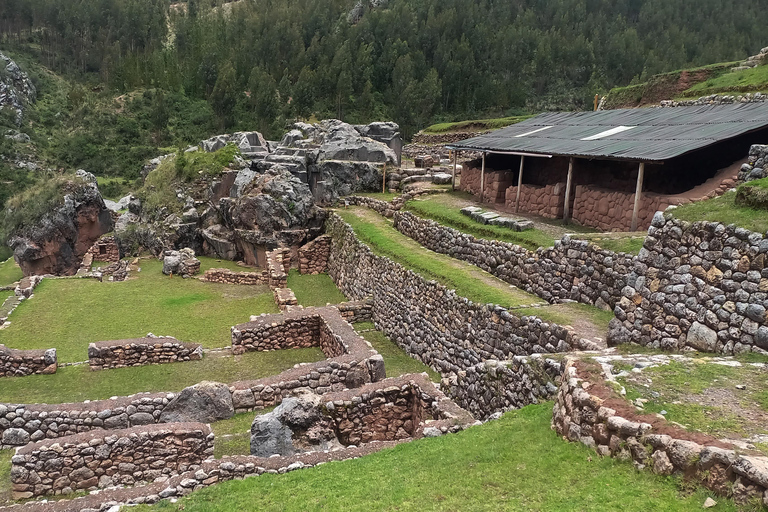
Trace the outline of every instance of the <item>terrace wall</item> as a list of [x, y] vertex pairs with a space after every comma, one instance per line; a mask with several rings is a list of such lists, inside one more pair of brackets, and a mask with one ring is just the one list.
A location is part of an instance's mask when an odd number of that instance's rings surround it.
[[327, 265], [330, 252], [330, 237], [323, 235], [300, 247], [298, 254], [299, 261], [298, 269], [301, 274], [319, 274], [327, 271]]
[[[562, 218], [564, 214], [565, 192], [566, 183], [561, 182], [552, 184], [542, 185], [523, 184], [521, 188], [520, 203], [519, 207], [522, 212], [534, 213], [546, 218], [557, 219]], [[517, 190], [518, 186], [514, 185], [506, 189], [503, 202], [509, 208], [515, 208]]]
[[57, 356], [55, 348], [46, 350], [21, 350], [11, 349], [0, 343], [0, 377], [12, 377], [25, 376], [35, 374], [51, 374], [57, 372]]
[[97, 370], [179, 362], [197, 360], [202, 359], [203, 353], [201, 344], [181, 342], [171, 337], [153, 337], [99, 342], [89, 344], [88, 349], [89, 364], [91, 370]]
[[12, 460], [11, 478], [14, 499], [24, 499], [38, 496], [68, 494], [77, 491], [86, 491], [118, 485], [131, 485], [141, 482], [151, 482], [162, 476], [172, 476], [187, 471], [198, 469], [203, 460], [213, 455], [213, 444], [214, 436], [209, 426], [201, 423], [175, 423], [168, 426], [154, 425], [114, 431], [95, 431], [57, 439], [55, 443], [45, 441], [29, 444], [17, 450]]

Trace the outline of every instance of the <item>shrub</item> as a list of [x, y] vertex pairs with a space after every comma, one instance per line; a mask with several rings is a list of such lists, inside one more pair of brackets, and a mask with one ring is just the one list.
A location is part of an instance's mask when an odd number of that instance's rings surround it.
[[740, 185], [737, 189], [735, 200], [735, 204], [762, 210], [768, 210], [768, 178], [756, 180]]

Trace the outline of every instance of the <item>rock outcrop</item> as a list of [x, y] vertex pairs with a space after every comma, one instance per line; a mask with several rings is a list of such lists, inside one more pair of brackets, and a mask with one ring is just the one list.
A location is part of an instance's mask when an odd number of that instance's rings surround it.
[[204, 381], [184, 389], [164, 408], [159, 421], [163, 423], [178, 422], [194, 422], [209, 423], [219, 420], [231, 418], [234, 414], [232, 396], [227, 385], [222, 383]]
[[185, 278], [190, 277], [200, 272], [200, 266], [201, 262], [196, 258], [193, 250], [189, 248], [185, 248], [179, 251], [172, 250], [164, 252], [163, 267], [162, 272], [167, 275], [178, 275]]
[[14, 61], [0, 51], [0, 66], [4, 66], [4, 73], [0, 73], [0, 109], [5, 108], [11, 108], [15, 113], [15, 123], [20, 126], [23, 118], [24, 111], [29, 104], [35, 100], [36, 96], [36, 88], [26, 73], [22, 71]]
[[95, 242], [104, 234], [112, 230], [113, 224], [112, 218], [98, 190], [95, 177], [91, 174], [84, 171], [78, 171], [73, 179], [65, 185], [66, 192], [62, 204], [43, 216], [36, 225], [23, 229], [9, 239], [9, 246], [14, 250], [14, 258], [21, 268], [25, 276], [49, 274], [62, 275], [74, 275], [79, 268], [82, 258]]

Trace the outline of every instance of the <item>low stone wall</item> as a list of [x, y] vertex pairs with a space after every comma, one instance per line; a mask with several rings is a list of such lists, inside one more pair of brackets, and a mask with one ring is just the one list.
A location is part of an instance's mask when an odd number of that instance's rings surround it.
[[495, 413], [503, 412], [551, 399], [559, 389], [555, 384], [562, 374], [563, 364], [553, 359], [538, 357], [516, 357], [509, 361], [488, 360], [468, 368], [464, 371], [443, 380], [443, 387], [457, 404], [467, 410], [476, 418], [485, 420]]
[[[512, 173], [505, 171], [498, 171], [486, 169], [484, 180], [483, 202], [492, 203], [504, 203], [508, 188], [513, 185]], [[481, 169], [473, 166], [473, 162], [468, 162], [463, 164], [461, 172], [461, 179], [459, 183], [459, 189], [470, 193], [478, 198], [480, 193], [481, 175]]]
[[768, 237], [731, 225], [703, 222], [689, 223], [660, 212], [655, 215], [633, 272], [627, 278], [627, 285], [622, 291], [622, 297], [615, 309], [616, 318], [610, 323], [609, 342], [614, 344], [630, 342], [668, 350], [680, 350], [687, 346], [701, 351], [731, 354], [768, 349]]
[[631, 255], [609, 251], [583, 240], [574, 240], [567, 236], [550, 248], [541, 248], [533, 252], [511, 243], [494, 240], [480, 239], [407, 212], [397, 212], [394, 216], [394, 227], [430, 250], [472, 263], [502, 280], [535, 294], [550, 302], [568, 299], [595, 305], [604, 309], [612, 308], [621, 298], [622, 289], [627, 285], [626, 276], [634, 267], [635, 258]]
[[154, 425], [114, 431], [95, 431], [57, 439], [55, 443], [48, 441], [33, 443], [18, 449], [12, 460], [11, 478], [14, 499], [25, 499], [38, 496], [67, 494], [77, 491], [85, 491], [117, 485], [132, 485], [139, 482], [150, 482], [161, 476], [172, 476], [186, 471], [198, 469], [203, 461], [213, 455], [213, 435], [209, 426], [201, 423], [177, 423], [169, 425]]
[[287, 279], [290, 266], [290, 249], [286, 248], [280, 248], [267, 252], [267, 270], [269, 279], [268, 283], [271, 288], [283, 288], [287, 287]]
[[344, 319], [351, 324], [359, 322], [373, 321], [373, 300], [369, 298], [364, 300], [344, 302], [335, 305]]
[[44, 350], [21, 350], [11, 349], [0, 343], [0, 377], [12, 377], [25, 376], [35, 374], [54, 374], [57, 370], [57, 356], [55, 348]]
[[501, 306], [475, 304], [434, 281], [429, 281], [384, 257], [377, 256], [357, 239], [351, 227], [336, 215], [331, 215], [327, 223], [327, 232], [333, 239], [329, 268], [329, 274], [344, 293], [353, 298], [373, 297], [374, 320], [378, 328], [413, 357], [425, 363], [444, 375], [461, 371], [489, 359], [507, 360], [516, 355], [550, 352], [566, 352], [576, 348], [597, 348], [594, 344], [577, 336], [573, 331], [557, 325], [544, 322], [536, 317], [518, 317]]
[[297, 299], [293, 291], [289, 288], [275, 288], [273, 291], [274, 299], [280, 310], [284, 311], [290, 306], [298, 305]]
[[[542, 186], [523, 184], [521, 188], [519, 211], [533, 213], [548, 218], [556, 219], [562, 218], [564, 213], [565, 191], [566, 184], [561, 182]], [[505, 205], [510, 208], [515, 207], [518, 186], [514, 185], [508, 187], [505, 192], [504, 201]]]
[[147, 337], [143, 338], [98, 342], [89, 344], [88, 349], [89, 364], [91, 370], [97, 370], [188, 361], [202, 359], [203, 353], [201, 344], [181, 342], [171, 337]]
[[253, 271], [235, 272], [228, 269], [220, 268], [212, 268], [205, 271], [201, 279], [202, 281], [230, 284], [245, 285], [252, 285], [269, 284], [269, 278], [267, 270], [257, 271]]
[[613, 404], [622, 402], [621, 398], [610, 399], [610, 391], [602, 385], [602, 377], [582, 371], [575, 361], [571, 360], [566, 363], [564, 376], [553, 412], [552, 427], [565, 439], [583, 444], [596, 450], [597, 454], [635, 461], [637, 468], [646, 468], [660, 475], [679, 474], [696, 481], [719, 495], [732, 497], [738, 503], [756, 502], [768, 505], [768, 457], [741, 454], [713, 439], [708, 440], [696, 433], [697, 441], [691, 439], [691, 434], [655, 417], [635, 417], [629, 406], [618, 411]]
[[396, 378], [391, 378], [355, 389], [323, 395], [324, 414], [330, 418], [339, 441], [344, 445], [357, 445], [374, 441], [389, 441], [423, 437], [425, 435], [439, 435], [450, 432], [457, 432], [477, 422], [472, 416], [449, 399], [430, 382], [426, 374], [409, 374]]
[[298, 269], [301, 274], [319, 274], [327, 271], [327, 266], [330, 249], [330, 237], [323, 235], [299, 248], [298, 257]]
[[402, 206], [402, 204], [397, 204], [363, 196], [348, 196], [346, 199], [349, 205], [353, 205], [364, 206], [375, 211], [384, 217], [391, 218], [395, 211], [399, 210]]

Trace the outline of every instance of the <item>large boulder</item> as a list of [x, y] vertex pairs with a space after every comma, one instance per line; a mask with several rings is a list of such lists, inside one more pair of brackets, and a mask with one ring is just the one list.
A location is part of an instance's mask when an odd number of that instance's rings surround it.
[[310, 392], [304, 392], [295, 397], [284, 398], [282, 403], [270, 413], [256, 416], [251, 427], [251, 455], [266, 457], [274, 455], [292, 455], [296, 453], [339, 449], [343, 447], [336, 437], [333, 421], [323, 413], [320, 396]]
[[112, 218], [96, 185], [96, 180], [93, 175], [84, 171], [78, 171], [75, 177], [63, 183], [61, 190], [64, 195], [60, 204], [52, 209], [33, 225], [20, 227], [9, 240], [9, 246], [14, 250], [14, 258], [21, 268], [25, 276], [49, 274], [60, 275], [72, 275], [76, 273], [85, 254], [97, 239], [112, 230], [113, 224]]
[[160, 417], [160, 422], [164, 423], [175, 422], [193, 422], [210, 423], [219, 420], [231, 418], [234, 414], [232, 396], [227, 385], [222, 383], [203, 381], [181, 391], [164, 409]]
[[22, 71], [14, 61], [0, 51], [0, 67], [4, 68], [4, 72], [0, 72], [0, 110], [7, 108], [15, 112], [15, 123], [20, 126], [22, 122], [24, 112], [28, 105], [34, 101], [36, 97], [36, 88], [26, 73]]
[[397, 165], [397, 156], [393, 150], [383, 143], [361, 135], [352, 125], [336, 120], [329, 120], [321, 123], [325, 131], [320, 147], [318, 158], [318, 162], [328, 160], [365, 161], [363, 162], [385, 163], [393, 166]]
[[162, 272], [167, 275], [178, 275], [184, 277], [190, 277], [198, 273], [200, 269], [200, 262], [195, 256], [195, 252], [189, 248], [185, 248], [179, 251], [171, 250], [165, 251], [163, 261], [163, 268]]
[[365, 162], [343, 161], [326, 161], [317, 166], [316, 185], [313, 190], [313, 194], [317, 202], [321, 204], [331, 204], [343, 196], [359, 192], [381, 190], [383, 177], [383, 166]]

